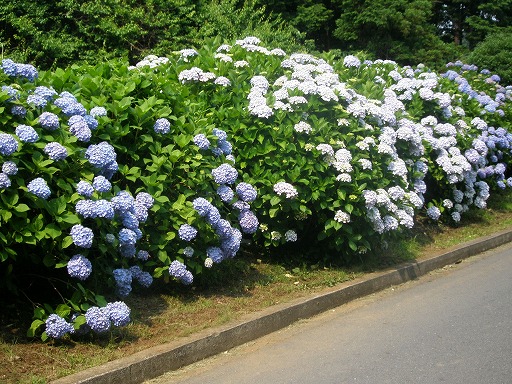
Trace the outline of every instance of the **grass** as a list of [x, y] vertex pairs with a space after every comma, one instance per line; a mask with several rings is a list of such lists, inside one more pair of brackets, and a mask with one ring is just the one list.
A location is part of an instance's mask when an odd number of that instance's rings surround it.
[[420, 260], [458, 244], [508, 228], [512, 228], [512, 194], [500, 194], [492, 197], [488, 209], [470, 212], [457, 227], [431, 223], [419, 220], [408, 238], [398, 242], [393, 242], [385, 249], [366, 255], [349, 267], [341, 267], [316, 261], [296, 263], [283, 257], [277, 259], [263, 253], [245, 253], [236, 259], [221, 264], [192, 289], [171, 284], [157, 284], [149, 295], [132, 294], [126, 301], [132, 310], [133, 323], [102, 337], [92, 337], [77, 341], [71, 339], [43, 343], [25, 338], [26, 314], [19, 312], [1, 315], [0, 328], [0, 383], [45, 383], [54, 379], [134, 353], [155, 345], [172, 341], [235, 320], [248, 313], [254, 312], [275, 304], [289, 301], [364, 275], [369, 272], [386, 268], [407, 260]]

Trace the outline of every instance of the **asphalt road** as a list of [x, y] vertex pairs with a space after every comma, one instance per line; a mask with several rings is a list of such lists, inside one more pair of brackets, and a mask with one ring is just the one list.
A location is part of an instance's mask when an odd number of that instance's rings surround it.
[[313, 318], [306, 320], [222, 354], [162, 376], [145, 383], [230, 384], [337, 383], [395, 384], [402, 383], [459, 383], [463, 384], [512, 383], [512, 245], [506, 245], [496, 249], [433, 272], [419, 279], [355, 301]]

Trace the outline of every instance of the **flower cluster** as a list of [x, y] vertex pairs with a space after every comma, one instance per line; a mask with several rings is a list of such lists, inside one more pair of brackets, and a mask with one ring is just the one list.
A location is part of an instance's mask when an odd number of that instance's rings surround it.
[[80, 280], [86, 280], [92, 272], [92, 265], [90, 261], [84, 256], [80, 254], [76, 254], [68, 261], [67, 268], [68, 273], [71, 277], [76, 278]]
[[273, 187], [274, 192], [279, 195], [284, 195], [288, 199], [292, 199], [297, 197], [298, 193], [295, 187], [292, 185], [288, 183], [284, 182], [277, 182]]
[[17, 63], [10, 59], [3, 59], [1, 63], [2, 69], [6, 75], [13, 77], [17, 77], [26, 78], [28, 81], [32, 82], [38, 77], [38, 73], [35, 67], [31, 64], [27, 64]]
[[193, 280], [193, 276], [191, 272], [187, 270], [185, 265], [177, 260], [175, 260], [170, 264], [169, 269], [169, 274], [177, 279], [183, 283], [184, 285], [188, 285], [192, 284]]

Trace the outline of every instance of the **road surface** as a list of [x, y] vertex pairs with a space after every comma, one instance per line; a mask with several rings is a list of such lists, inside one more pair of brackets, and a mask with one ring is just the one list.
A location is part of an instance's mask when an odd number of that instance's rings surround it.
[[416, 280], [355, 301], [310, 319], [301, 321], [289, 327], [224, 353], [146, 382], [148, 384], [180, 383], [187, 384], [286, 384], [358, 383], [375, 384], [461, 383], [465, 384], [512, 383], [512, 245], [506, 245], [496, 249], [433, 272]]

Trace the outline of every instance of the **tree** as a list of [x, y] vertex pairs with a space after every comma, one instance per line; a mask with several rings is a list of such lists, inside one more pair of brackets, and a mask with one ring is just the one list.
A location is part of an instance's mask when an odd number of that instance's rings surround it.
[[512, 57], [509, 52], [512, 52], [512, 28], [507, 31], [503, 31], [487, 35], [484, 41], [478, 44], [469, 56], [467, 61], [476, 65], [483, 69], [487, 69], [497, 74], [501, 77], [500, 83], [505, 85], [512, 84]]
[[471, 49], [484, 39], [487, 34], [493, 31], [497, 28], [505, 28], [512, 25], [512, 0], [499, 0], [495, 1], [475, 0], [447, 0], [434, 2], [434, 6], [435, 22], [438, 28], [439, 35], [446, 41], [455, 43], [457, 45], [464, 45]]
[[417, 53], [422, 52], [427, 60], [429, 55], [424, 53], [431, 49], [447, 52], [447, 48], [436, 35], [435, 26], [431, 23], [433, 15], [431, 0], [366, 0], [362, 1], [344, 0], [338, 0], [337, 5], [341, 12], [336, 22], [336, 28], [333, 35], [341, 41], [342, 48], [350, 50], [366, 50], [372, 53], [375, 57], [383, 59], [392, 59], [408, 64], [417, 61]]

